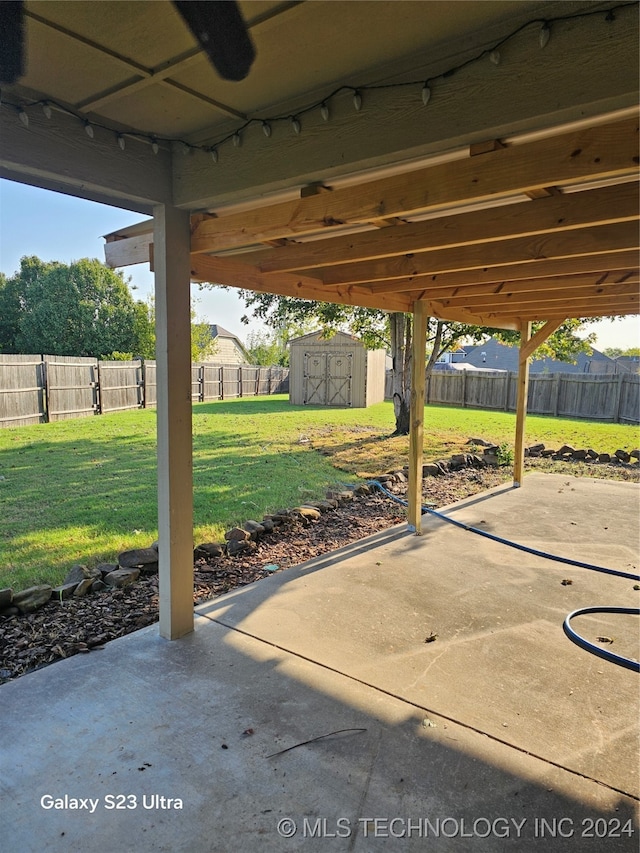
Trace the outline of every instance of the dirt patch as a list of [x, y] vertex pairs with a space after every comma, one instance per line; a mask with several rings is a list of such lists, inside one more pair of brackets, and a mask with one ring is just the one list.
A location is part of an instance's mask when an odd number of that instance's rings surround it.
[[[95, 593], [87, 597], [59, 602], [53, 600], [31, 615], [0, 617], [0, 683], [16, 678], [26, 673], [79, 653], [97, 653], [109, 641], [156, 622], [158, 618], [158, 576], [143, 576], [132, 586]], [[227, 556], [196, 562], [194, 569], [194, 604], [200, 603], [331, 551], [402, 522], [405, 517], [403, 507], [378, 494], [359, 497], [322, 515], [319, 520], [305, 527], [300, 523], [277, 528], [260, 540], [255, 551], [246, 556], [232, 558]], [[443, 476], [424, 479], [423, 499], [437, 508], [451, 504], [512, 479], [511, 468], [489, 468], [484, 470], [466, 469]], [[627, 467], [602, 466], [538, 459], [527, 461], [527, 468], [575, 476], [603, 477], [639, 482], [640, 472]]]

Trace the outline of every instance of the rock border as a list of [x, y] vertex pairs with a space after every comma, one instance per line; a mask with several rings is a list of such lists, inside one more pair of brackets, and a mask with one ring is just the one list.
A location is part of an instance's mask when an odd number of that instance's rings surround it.
[[[74, 565], [60, 586], [36, 585], [16, 593], [10, 588], [0, 589], [0, 617], [31, 614], [52, 599], [61, 603], [73, 597], [78, 598], [110, 588], [120, 588], [136, 582], [140, 576], [156, 573], [158, 569], [158, 541], [148, 547], [124, 551], [118, 555], [117, 563], [103, 563], [91, 568], [80, 564]], [[205, 542], [196, 546], [193, 554], [195, 571], [198, 562], [227, 556], [234, 557], [256, 550], [258, 540], [280, 526], [300, 524], [306, 527], [318, 521], [321, 514], [350, 501], [357, 495], [366, 495], [375, 490], [374, 486], [364, 483], [352, 489], [329, 490], [324, 500], [314, 501], [264, 515], [261, 522], [250, 519], [240, 526], [235, 526], [224, 533], [224, 542]], [[556, 450], [539, 443], [525, 448], [525, 458], [546, 458], [566, 462], [573, 461], [594, 464], [611, 464], [635, 468], [640, 465], [640, 450], [635, 449], [629, 452], [619, 449], [612, 454], [589, 449], [575, 448], [566, 444]], [[500, 446], [481, 438], [471, 438], [465, 443], [473, 448], [482, 448], [482, 456], [475, 452], [453, 454], [448, 460], [440, 460], [424, 464], [422, 470], [423, 477], [442, 476], [467, 468], [480, 469], [504, 464]], [[372, 478], [393, 493], [405, 490], [408, 477], [408, 465], [401, 470], [389, 471]]]

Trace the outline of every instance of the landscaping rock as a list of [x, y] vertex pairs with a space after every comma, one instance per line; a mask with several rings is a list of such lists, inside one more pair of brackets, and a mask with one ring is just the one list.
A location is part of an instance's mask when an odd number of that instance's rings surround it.
[[481, 438], [471, 438], [465, 443], [468, 445], [475, 445], [479, 447], [489, 447], [493, 446], [492, 443], [485, 440]]
[[119, 565], [116, 563], [101, 563], [96, 566], [96, 569], [100, 571], [102, 577], [119, 568]]
[[533, 445], [528, 448], [530, 456], [536, 456], [540, 455], [543, 450], [545, 450], [545, 446], [543, 443], [539, 443]]
[[594, 450], [590, 448], [590, 449], [587, 450], [587, 457], [593, 460], [599, 459], [598, 458], [599, 454]]
[[485, 446], [485, 448], [483, 452], [485, 455], [496, 455], [498, 450], [498, 445], [492, 444], [493, 445], [489, 445]]
[[140, 574], [140, 570], [136, 568], [121, 568], [115, 570], [104, 577], [104, 583], [109, 587], [123, 587], [133, 583], [136, 581]]
[[74, 582], [61, 585], [52, 589], [52, 598], [61, 601], [66, 600], [72, 597], [78, 584]]
[[294, 510], [307, 519], [316, 520], [320, 519], [321, 515], [320, 511], [316, 508], [306, 505], [301, 505]]
[[48, 585], [35, 586], [14, 594], [12, 602], [12, 606], [17, 607], [22, 614], [34, 612], [48, 602], [52, 594], [52, 587]]
[[231, 558], [241, 553], [256, 549], [256, 545], [248, 539], [243, 540], [231, 539], [228, 543], [228, 554]]
[[540, 456], [543, 458], [549, 458], [555, 455], [556, 451], [552, 449], [550, 449], [544, 448], [546, 449], [540, 452]]
[[248, 531], [250, 535], [251, 539], [256, 540], [260, 535], [264, 534], [265, 530], [264, 526], [260, 523], [253, 520], [247, 520], [244, 525], [244, 529]]
[[148, 563], [143, 565], [139, 567], [141, 572], [146, 575], [157, 573], [159, 565], [157, 561], [153, 563]]
[[91, 593], [95, 593], [103, 591], [107, 589], [107, 585], [101, 580], [97, 580], [93, 582], [91, 589]]
[[367, 484], [361, 484], [356, 487], [355, 492], [356, 495], [367, 495], [371, 493], [372, 487]]
[[467, 465], [466, 454], [455, 454], [450, 457], [449, 464], [449, 471], [455, 471], [460, 470]]
[[195, 548], [194, 553], [194, 559], [202, 559], [217, 558], [223, 556], [225, 549], [223, 545], [219, 543], [202, 543]]
[[479, 469], [486, 468], [487, 463], [485, 458], [474, 454], [473, 455], [469, 454], [468, 457], [468, 464], [472, 467]]
[[564, 455], [570, 456], [574, 454], [575, 450], [572, 446], [567, 445], [563, 445], [557, 452], [557, 456], [559, 457], [566, 456]]
[[422, 470], [422, 474], [423, 478], [430, 476], [438, 476], [442, 474], [441, 468], [437, 464], [433, 463], [423, 464]]
[[275, 525], [273, 520], [269, 517], [265, 517], [261, 523], [266, 533], [271, 533], [274, 529]]
[[[405, 483], [407, 482], [407, 478], [404, 472], [402, 471], [396, 471], [392, 473], [394, 473], [395, 481], [398, 483]], [[357, 494], [357, 489], [356, 492]]]
[[118, 555], [118, 564], [123, 569], [139, 567], [144, 565], [158, 562], [158, 553], [156, 549], [152, 548], [142, 548], [123, 552]]
[[572, 458], [578, 460], [585, 460], [588, 454], [586, 449], [575, 449], [572, 454]]
[[100, 579], [102, 575], [99, 569], [95, 568], [89, 568], [83, 565], [74, 565], [69, 572], [63, 582], [64, 585], [71, 583], [77, 584], [88, 578], [96, 579]]
[[234, 527], [228, 531], [224, 534], [225, 540], [230, 541], [245, 541], [249, 539], [250, 535], [249, 531], [243, 529], [239, 527]]
[[3, 610], [10, 606], [11, 606], [13, 598], [13, 590], [10, 588], [4, 588], [0, 590], [0, 610]]
[[622, 463], [629, 463], [631, 458], [629, 453], [621, 449], [615, 450], [615, 457], [619, 459]]
[[72, 595], [77, 598], [85, 596], [91, 589], [95, 580], [91, 578], [84, 578], [76, 587]]
[[640, 449], [635, 449], [629, 452], [629, 456], [636, 459], [640, 461]]
[[607, 453], [600, 453], [598, 457], [598, 461], [604, 463], [609, 463], [611, 460], [611, 455]]

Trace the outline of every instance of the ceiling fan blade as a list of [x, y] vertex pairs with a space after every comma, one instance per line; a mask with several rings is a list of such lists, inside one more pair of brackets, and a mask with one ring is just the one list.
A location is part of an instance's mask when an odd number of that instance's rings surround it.
[[2, 36], [2, 48], [0, 52], [0, 84], [11, 84], [17, 81], [24, 73], [24, 31], [23, 2], [14, 2], [14, 0], [5, 0], [0, 3], [0, 32]]
[[173, 0], [173, 4], [196, 38], [218, 72], [223, 79], [237, 81], [244, 79], [247, 75], [255, 57], [255, 49], [235, 0]]

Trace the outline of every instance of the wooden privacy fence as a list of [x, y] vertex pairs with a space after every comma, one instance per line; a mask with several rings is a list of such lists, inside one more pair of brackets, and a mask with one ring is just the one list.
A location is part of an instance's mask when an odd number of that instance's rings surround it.
[[[0, 427], [22, 426], [156, 405], [156, 361], [100, 361], [90, 358], [43, 355], [0, 355]], [[276, 366], [272, 367], [199, 363], [192, 365], [192, 400], [199, 402], [288, 392], [289, 368]]]
[[[527, 408], [529, 413], [640, 424], [640, 376], [631, 374], [608, 374], [590, 375], [553, 373], [530, 375]], [[516, 411], [517, 387], [517, 374], [508, 372], [463, 371], [434, 371], [427, 380], [425, 399], [427, 403], [509, 411]], [[387, 372], [385, 398], [391, 398], [391, 373]]]

